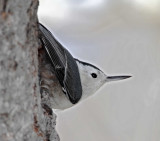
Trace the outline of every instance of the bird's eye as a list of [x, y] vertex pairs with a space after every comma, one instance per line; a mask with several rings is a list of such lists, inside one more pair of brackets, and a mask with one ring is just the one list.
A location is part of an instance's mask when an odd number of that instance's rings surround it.
[[95, 73], [93, 73], [91, 74], [93, 78], [97, 78], [97, 74]]

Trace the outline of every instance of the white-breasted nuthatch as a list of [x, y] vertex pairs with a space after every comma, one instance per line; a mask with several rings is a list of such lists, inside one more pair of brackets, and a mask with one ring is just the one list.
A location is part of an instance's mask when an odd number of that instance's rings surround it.
[[58, 80], [62, 90], [58, 90], [54, 95], [53, 105], [52, 108], [55, 109], [65, 109], [71, 107], [80, 101], [85, 99], [90, 96], [94, 94], [101, 86], [107, 82], [112, 81], [125, 79], [130, 77], [132, 76], [108, 76], [98, 68], [95, 66], [91, 64], [84, 62], [81, 61], [72, 57], [72, 56], [68, 51], [68, 50], [63, 47], [55, 38], [47, 28], [46, 28], [41, 24], [39, 24], [40, 33], [40, 37], [39, 37], [42, 43], [42, 45], [45, 49], [46, 53], [48, 56], [54, 72]]

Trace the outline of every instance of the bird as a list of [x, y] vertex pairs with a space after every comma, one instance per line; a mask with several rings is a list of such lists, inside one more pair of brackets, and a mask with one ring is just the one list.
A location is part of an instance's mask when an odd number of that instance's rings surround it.
[[52, 106], [53, 109], [58, 109], [62, 110], [67, 109], [95, 94], [96, 91], [103, 85], [107, 82], [121, 80], [126, 79], [132, 77], [129, 75], [113, 76], [109, 76], [105, 74], [102, 70], [97, 67], [96, 66], [73, 57], [69, 51], [62, 45], [46, 27], [40, 23], [39, 24], [39, 30], [40, 34], [39, 38], [48, 58], [50, 62], [51, 67], [49, 68], [53, 70], [51, 70], [55, 75], [58, 81], [57, 80], [58, 85], [58, 89], [54, 94]]

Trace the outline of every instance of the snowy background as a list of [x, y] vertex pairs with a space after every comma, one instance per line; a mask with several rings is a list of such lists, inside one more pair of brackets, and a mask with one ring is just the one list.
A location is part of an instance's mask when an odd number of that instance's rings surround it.
[[130, 79], [122, 81], [109, 83], [103, 86], [94, 96], [70, 109], [58, 113], [57, 126], [57, 130], [62, 141], [160, 141], [160, 1], [158, 0], [75, 0], [40, 0], [40, 5], [38, 13], [40, 22], [50, 29], [51, 31], [68, 50], [78, 59], [92, 63], [102, 69], [105, 73], [111, 75], [130, 74], [134, 77]]

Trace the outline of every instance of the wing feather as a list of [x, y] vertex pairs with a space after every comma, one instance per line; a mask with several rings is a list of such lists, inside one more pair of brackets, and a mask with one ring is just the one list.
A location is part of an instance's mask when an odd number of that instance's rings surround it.
[[46, 29], [42, 24], [39, 24], [40, 34], [40, 39], [51, 61], [56, 75], [59, 81], [59, 82], [65, 91], [69, 99], [73, 104], [77, 103], [80, 99], [82, 95], [82, 89], [78, 67], [75, 60], [72, 56], [54, 37], [51, 33], [51, 32]]

